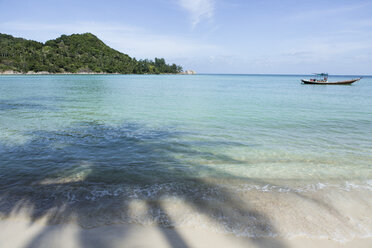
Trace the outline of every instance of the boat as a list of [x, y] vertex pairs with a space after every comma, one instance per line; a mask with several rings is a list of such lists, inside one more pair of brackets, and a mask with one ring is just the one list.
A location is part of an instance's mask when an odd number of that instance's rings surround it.
[[348, 80], [340, 81], [329, 82], [328, 79], [328, 73], [316, 73], [314, 78], [308, 79], [302, 79], [303, 84], [308, 84], [327, 85], [349, 85], [360, 80], [362, 77], [356, 79], [352, 79]]

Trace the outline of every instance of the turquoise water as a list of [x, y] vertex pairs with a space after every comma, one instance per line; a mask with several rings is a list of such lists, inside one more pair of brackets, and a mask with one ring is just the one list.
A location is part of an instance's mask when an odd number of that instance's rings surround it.
[[[372, 190], [372, 77], [366, 77], [351, 86], [324, 86], [302, 85], [299, 80], [304, 76], [240, 75], [44, 75], [40, 76], [0, 76], [0, 210], [5, 216], [21, 203], [39, 210], [33, 214], [37, 217], [52, 209], [67, 204], [67, 209], [63, 216], [84, 216], [80, 222], [87, 221], [80, 209], [88, 206], [91, 211], [103, 212], [106, 225], [118, 219], [128, 223], [128, 212], [122, 213], [134, 200], [153, 201], [169, 197], [190, 202], [204, 211], [207, 203], [196, 204], [201, 200], [218, 201], [243, 191], [272, 192], [309, 192], [329, 190], [364, 190], [369, 197]], [[162, 214], [155, 222], [168, 223], [170, 219], [160, 221]], [[129, 222], [146, 222], [142, 220], [132, 218]], [[115, 212], [113, 217], [108, 213]]]

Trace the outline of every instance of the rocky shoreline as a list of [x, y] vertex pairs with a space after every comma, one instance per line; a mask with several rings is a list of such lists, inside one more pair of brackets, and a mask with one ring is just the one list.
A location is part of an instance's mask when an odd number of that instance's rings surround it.
[[[28, 71], [27, 73], [16, 71], [10, 70], [6, 70], [8, 71], [0, 71], [0, 75], [123, 75], [125, 74], [115, 73], [98, 72], [100, 73], [94, 72], [81, 72], [73, 73], [69, 72], [53, 73], [46, 71], [38, 71], [40, 72]], [[162, 73], [159, 75], [192, 75], [196, 74], [196, 72], [192, 70], [186, 70], [186, 71], [178, 73]], [[157, 75], [155, 74], [151, 74], [152, 75]], [[145, 75], [149, 75], [149, 74], [145, 74]], [[140, 75], [142, 74], [137, 74]]]

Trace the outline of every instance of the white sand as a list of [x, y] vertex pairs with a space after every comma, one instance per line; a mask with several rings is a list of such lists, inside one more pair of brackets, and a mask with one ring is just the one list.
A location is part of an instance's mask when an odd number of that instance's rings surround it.
[[251, 238], [241, 238], [231, 235], [224, 235], [208, 231], [191, 228], [172, 229], [160, 228], [156, 226], [150, 226], [146, 227], [134, 224], [130, 225], [112, 225], [89, 229], [84, 229], [75, 224], [46, 225], [43, 219], [33, 222], [20, 219], [13, 219], [9, 219], [0, 221], [0, 247], [38, 247], [43, 248], [56, 247], [66, 247], [70, 248], [81, 247], [186, 247], [272, 247], [284, 248], [297, 247], [349, 247], [368, 248], [372, 247], [372, 238], [360, 238], [352, 240], [346, 243], [342, 243], [331, 240], [323, 239], [313, 239], [302, 237], [298, 237], [290, 239], [268, 238], [255, 239]]
[[[12, 212], [1, 216], [0, 225], [0, 248], [7, 247], [112, 247], [234, 247], [276, 247], [280, 248], [295, 247], [367, 247], [372, 248], [371, 221], [371, 192], [365, 190], [341, 191], [329, 190], [296, 194], [254, 191], [240, 192], [239, 199], [243, 202], [241, 206], [216, 201], [203, 203], [211, 205], [203, 205], [199, 202], [198, 208], [189, 206], [187, 201], [171, 198], [161, 198], [156, 203], [160, 206], [151, 208], [150, 203], [145, 201], [136, 200], [125, 206], [126, 222], [121, 221], [122, 208], [103, 209], [103, 211], [84, 209], [80, 211], [68, 209], [68, 205], [55, 207], [44, 213], [44, 217], [38, 216], [32, 208], [25, 204], [13, 207]], [[173, 222], [177, 228], [172, 229], [161, 227]], [[251, 238], [253, 234], [264, 238]], [[246, 235], [241, 238], [231, 234]], [[86, 219], [85, 213], [94, 219]], [[31, 216], [38, 219], [31, 222]], [[46, 223], [60, 223], [55, 225], [50, 225]], [[134, 223], [132, 224], [114, 224], [116, 223]], [[75, 223], [83, 224], [85, 228]]]

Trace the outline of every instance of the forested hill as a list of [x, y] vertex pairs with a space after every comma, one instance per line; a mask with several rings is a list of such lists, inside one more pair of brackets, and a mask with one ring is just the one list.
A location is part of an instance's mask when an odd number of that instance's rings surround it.
[[127, 55], [113, 49], [104, 44], [101, 40], [91, 33], [64, 35], [56, 39], [42, 43], [30, 40], [23, 39], [0, 33], [0, 72], [8, 70], [22, 72], [35, 71], [33, 72], [46, 71], [52, 73], [62, 73], [67, 72], [76, 73], [83, 72], [135, 74], [139, 74], [178, 73], [182, 71], [182, 67], [175, 64], [170, 65], [166, 63], [164, 59], [155, 58], [155, 60], [137, 60]]

